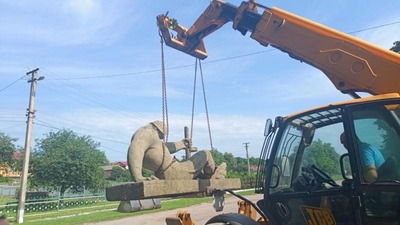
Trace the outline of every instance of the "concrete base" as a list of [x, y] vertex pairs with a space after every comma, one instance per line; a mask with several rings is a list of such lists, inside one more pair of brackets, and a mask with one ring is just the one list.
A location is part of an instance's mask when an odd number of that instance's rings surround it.
[[126, 212], [126, 213], [139, 211], [142, 210], [147, 210], [161, 208], [161, 200], [159, 199], [145, 199], [143, 200], [137, 200], [125, 201], [121, 201], [118, 207], [117, 211], [120, 212]]
[[205, 192], [207, 188], [211, 187], [221, 189], [240, 189], [241, 185], [240, 179], [203, 179], [198, 180], [157, 180], [141, 182], [134, 183], [134, 182], [106, 188], [106, 197], [108, 201], [125, 201], [145, 199], [156, 198], [170, 197], [179, 196], [196, 193], [200, 193]]

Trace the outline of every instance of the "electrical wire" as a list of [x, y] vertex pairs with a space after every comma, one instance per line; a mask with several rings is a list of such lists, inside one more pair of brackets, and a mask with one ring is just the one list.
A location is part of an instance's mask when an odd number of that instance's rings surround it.
[[13, 85], [27, 76], [28, 75], [25, 75], [15, 81], [6, 86], [1, 89], [0, 88], [0, 92], [4, 91], [5, 90]]
[[[132, 72], [117, 74], [104, 75], [96, 76], [74, 77], [68, 78], [57, 78], [60, 80], [78, 80], [93, 79], [97, 79], [113, 77], [130, 76], [144, 74], [159, 72], [162, 70], [160, 69], [153, 69], [155, 70], [140, 71], [136, 72]], [[262, 54], [270, 52], [277, 50], [278, 49], [267, 49], [269, 50], [260, 51], [229, 57], [222, 58], [220, 59], [212, 60], [202, 63], [205, 64], [209, 64], [236, 59], [255, 55]], [[371, 30], [378, 29], [384, 27], [393, 25], [398, 24], [400, 23], [400, 21], [396, 21], [388, 23], [358, 30], [349, 32], [346, 33], [349, 34], [353, 34]], [[173, 70], [190, 67], [193, 67], [193, 63], [189, 65], [184, 65], [166, 68], [164, 69], [167, 70]]]
[[[53, 81], [58, 81], [61, 83], [44, 84], [44, 86], [56, 92], [60, 92], [61, 96], [72, 99], [74, 101], [82, 102], [86, 105], [96, 106], [100, 105], [115, 111], [119, 113], [111, 114], [114, 116], [124, 118], [122, 119], [133, 118], [131, 117], [137, 118], [143, 121], [149, 121], [150, 119], [149, 117], [143, 114], [139, 113], [135, 113], [129, 108], [123, 105], [119, 104], [112, 100], [107, 99], [94, 92], [89, 91], [88, 89], [70, 81], [59, 79], [49, 79]], [[68, 91], [68, 93], [80, 93], [89, 98], [84, 98], [80, 95], [66, 95], [65, 91], [61, 93], [60, 89], [62, 89], [57, 87], [60, 86], [63, 88], [67, 87], [72, 91]], [[53, 77], [55, 73], [48, 72], [44, 75], [49, 75]], [[44, 68], [43, 71], [50, 71]], [[121, 117], [122, 114], [125, 117]]]
[[[62, 96], [69, 98], [74, 101], [79, 101], [87, 105], [97, 105], [99, 104], [108, 108], [112, 111], [119, 112], [117, 113], [112, 113], [113, 116], [117, 116], [122, 118], [133, 118], [131, 113], [125, 113], [132, 110], [128, 108], [118, 104], [84, 88], [76, 83], [70, 82], [72, 80], [77, 80], [100, 79], [112, 77], [117, 77], [132, 76], [160, 72], [160, 69], [115, 74], [95, 76], [93, 76], [62, 78], [54, 73], [44, 68], [40, 69], [45, 72], [46, 80], [53, 81], [60, 81], [56, 82], [51, 85], [47, 85], [44, 81], [42, 85], [52, 91], [58, 92], [62, 94]], [[244, 54], [203, 62], [203, 64], [209, 64], [236, 59], [272, 52], [277, 49], [267, 49], [269, 50], [260, 51]], [[394, 22], [350, 32], [347, 34], [353, 34], [376, 29], [397, 24], [400, 23], [400, 21], [396, 21]], [[59, 87], [69, 87], [72, 93], [80, 93], [89, 98], [82, 98], [82, 96], [76, 97], [72, 95], [65, 95], [65, 92], [61, 92]], [[37, 125], [54, 129], [63, 130], [59, 128], [36, 118], [38, 122]], [[0, 89], [1, 92], [9, 88], [19, 81], [25, 78], [28, 75], [24, 75], [15, 81]], [[120, 144], [128, 144], [124, 142], [112, 140], [107, 138], [92, 136], [94, 138]], [[167, 68], [165, 70], [173, 70], [190, 67], [193, 67], [193, 63], [189, 65], [184, 65]], [[151, 119], [142, 114], [136, 113], [133, 116], [145, 121], [149, 121]], [[24, 125], [26, 121], [20, 121], [21, 124], [6, 128], [2, 130]], [[67, 120], [65, 118], [61, 119], [72, 123], [76, 123], [76, 121]], [[121, 114], [125, 115], [121, 117]], [[112, 134], [115, 134], [114, 130]], [[119, 151], [113, 150], [117, 152]]]
[[396, 24], [399, 24], [400, 22], [400, 21], [396, 21], [394, 22], [385, 24], [372, 27], [358, 30], [356, 31], [348, 32], [348, 34], [353, 34], [362, 32], [370, 30], [378, 29], [384, 27]]
[[[79, 135], [90, 136], [92, 138], [106, 141], [110, 142], [115, 143], [126, 145], [127, 145], [127, 142], [118, 141], [106, 138], [90, 135], [79, 133], [74, 131], [74, 133], [78, 134]], [[39, 122], [35, 122], [35, 125], [39, 125], [40, 126], [54, 129], [60, 131], [65, 130], [65, 128], [62, 128], [56, 127], [52, 125], [37, 119], [35, 120]]]

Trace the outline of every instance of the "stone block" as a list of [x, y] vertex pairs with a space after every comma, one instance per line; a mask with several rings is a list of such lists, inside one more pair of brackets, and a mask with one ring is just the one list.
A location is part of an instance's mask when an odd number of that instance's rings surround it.
[[199, 186], [199, 190], [200, 192], [205, 190], [210, 187], [212, 188], [223, 189], [227, 189], [236, 190], [241, 188], [241, 183], [240, 179], [200, 179], [199, 181], [198, 179]]
[[157, 180], [141, 182], [134, 183], [134, 182], [106, 188], [106, 197], [108, 201], [125, 201], [146, 199], [155, 198], [159, 198], [181, 196], [190, 194], [199, 193], [205, 192], [208, 187], [216, 188], [221, 189], [240, 189], [240, 179], [201, 179], [199, 180]]
[[117, 211], [120, 212], [124, 212], [126, 213], [131, 212], [135, 212], [140, 210], [140, 207], [139, 200], [132, 200], [128, 201], [121, 201], [118, 207]]
[[121, 201], [118, 207], [117, 211], [122, 212], [126, 212], [126, 213], [139, 211], [142, 210], [149, 210], [154, 209], [161, 208], [161, 201], [158, 197], [157, 199], [151, 199], [135, 200], [125, 201]]
[[134, 183], [134, 182], [106, 188], [106, 197], [108, 201], [124, 201], [144, 199], [153, 198], [178, 196], [184, 194], [189, 194], [198, 192], [198, 182], [195, 180], [156, 180], [152, 181], [147, 181]]
[[154, 209], [161, 208], [161, 199], [157, 198], [153, 199], [147, 199], [139, 200], [140, 206], [141, 206], [141, 210], [149, 210]]

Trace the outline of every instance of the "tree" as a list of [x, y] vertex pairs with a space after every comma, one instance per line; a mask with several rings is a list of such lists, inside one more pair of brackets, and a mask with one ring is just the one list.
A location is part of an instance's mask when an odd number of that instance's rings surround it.
[[16, 152], [16, 147], [14, 143], [15, 142], [19, 139], [15, 138], [12, 138], [5, 134], [0, 132], [0, 166], [12, 167], [14, 165], [16, 161], [14, 157], [14, 152]]
[[250, 166], [258, 166], [259, 164], [259, 158], [251, 157], [249, 158], [250, 164]]
[[103, 189], [105, 184], [104, 173], [101, 166], [106, 164], [107, 160], [105, 154], [97, 149], [101, 144], [93, 141], [90, 136], [79, 136], [72, 131], [66, 130], [62, 130], [57, 132], [51, 132], [42, 139], [36, 140], [36, 147], [32, 154], [32, 159], [30, 167], [30, 184], [34, 187], [42, 187], [51, 190], [59, 191], [62, 196], [68, 190], [74, 193], [80, 192], [86, 189], [96, 191]]
[[223, 162], [224, 162], [224, 155], [216, 149], [212, 149], [214, 150], [210, 150], [211, 153], [216, 164], [219, 165]]
[[303, 157], [303, 165], [315, 164], [314, 165], [330, 175], [335, 175], [340, 173], [339, 159], [340, 155], [336, 152], [334, 147], [332, 147], [330, 143], [324, 143], [319, 139], [313, 142], [310, 146], [306, 148]]
[[227, 165], [227, 171], [231, 172], [235, 170], [237, 167], [237, 161], [233, 154], [231, 153], [227, 153], [226, 151], [223, 155], [224, 159], [224, 163], [225, 161]]
[[237, 162], [237, 166], [236, 171], [238, 173], [246, 173], [248, 172], [248, 168], [247, 159], [239, 157], [236, 157]]
[[126, 170], [118, 166], [114, 166], [113, 168], [112, 166], [111, 178], [109, 178], [118, 182], [128, 182], [132, 180], [131, 175], [129, 170]]
[[390, 50], [395, 52], [400, 53], [400, 41], [397, 41], [393, 43], [395, 45], [391, 48], [390, 49]]

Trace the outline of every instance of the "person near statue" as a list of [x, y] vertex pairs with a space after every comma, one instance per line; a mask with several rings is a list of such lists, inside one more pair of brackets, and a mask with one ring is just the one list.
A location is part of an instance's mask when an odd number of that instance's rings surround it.
[[[140, 182], [150, 180], [156, 180], [160, 179], [165, 180], [178, 180], [201, 179], [216, 179], [225, 178], [226, 174], [226, 164], [224, 163], [218, 166], [215, 163], [211, 152], [206, 150], [199, 151], [192, 156], [187, 161], [181, 162], [177, 161], [175, 157], [172, 154], [187, 148], [191, 148], [191, 139], [184, 139], [180, 141], [163, 143], [163, 139], [167, 134], [167, 128], [162, 121], [154, 121], [140, 128], [133, 134], [128, 151], [128, 165], [133, 181]], [[154, 175], [145, 178], [142, 174], [142, 167], [154, 172]]]

